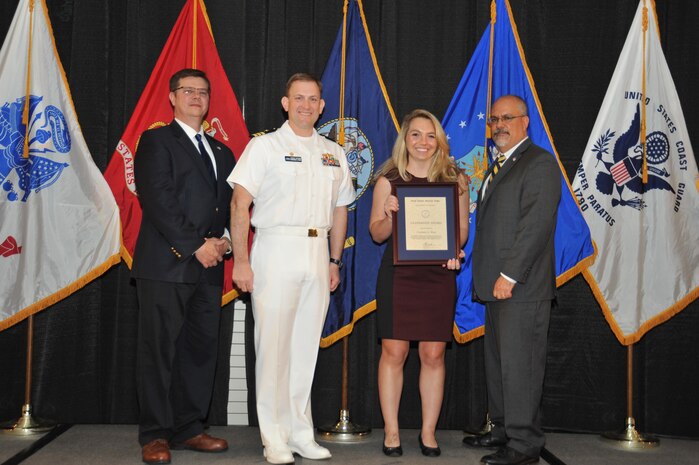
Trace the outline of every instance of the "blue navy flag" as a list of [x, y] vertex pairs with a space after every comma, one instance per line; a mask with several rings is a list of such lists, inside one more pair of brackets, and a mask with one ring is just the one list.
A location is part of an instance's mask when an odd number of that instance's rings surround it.
[[[384, 247], [374, 243], [369, 233], [369, 220], [372, 204], [372, 188], [370, 182], [374, 172], [389, 157], [399, 127], [387, 95], [375, 56], [360, 4], [355, 0], [351, 0], [345, 17], [346, 25], [346, 39], [343, 48], [343, 27], [341, 27], [322, 76], [323, 95], [326, 105], [318, 126], [318, 132], [343, 144], [356, 190], [356, 200], [349, 208], [347, 236], [342, 260], [346, 264], [341, 271], [341, 283], [337, 290], [333, 293], [321, 340], [321, 347], [327, 347], [352, 332], [355, 321], [376, 309], [375, 294], [377, 274]], [[344, 108], [339, 105], [342, 99]], [[343, 56], [345, 69], [343, 74]]]
[[[464, 250], [466, 255], [464, 264], [457, 278], [457, 300], [454, 335], [457, 341], [464, 342], [483, 335], [484, 306], [472, 300], [472, 279], [471, 258], [475, 227], [475, 205], [477, 194], [491, 160], [492, 149], [488, 145], [486, 121], [489, 109], [488, 95], [490, 83], [491, 102], [503, 95], [512, 94], [522, 97], [528, 105], [530, 120], [528, 134], [532, 141], [558, 157], [526, 61], [507, 0], [496, 0], [496, 15], [486, 29], [470, 61], [443, 120], [443, 126], [448, 136], [452, 155], [470, 178], [471, 194], [469, 238]], [[564, 171], [561, 166], [562, 196], [560, 200], [555, 238], [557, 285], [561, 285], [591, 264], [595, 255], [589, 229], [583, 218]], [[491, 49], [491, 28], [492, 32], [492, 69], [489, 65]]]

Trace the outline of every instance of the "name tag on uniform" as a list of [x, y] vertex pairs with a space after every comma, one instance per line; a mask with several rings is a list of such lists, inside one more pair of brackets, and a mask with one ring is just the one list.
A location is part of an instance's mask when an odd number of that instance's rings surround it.
[[323, 166], [337, 167], [341, 167], [339, 160], [335, 158], [333, 154], [328, 153], [324, 153], [321, 158]]
[[290, 162], [302, 162], [302, 157], [298, 156], [290, 155], [286, 155], [285, 157], [285, 161]]

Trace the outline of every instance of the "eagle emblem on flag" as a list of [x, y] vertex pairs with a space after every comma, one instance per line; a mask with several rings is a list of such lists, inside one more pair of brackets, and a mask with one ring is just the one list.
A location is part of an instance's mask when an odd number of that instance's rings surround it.
[[[657, 189], [666, 190], [675, 193], [674, 189], [665, 179], [670, 177], [670, 173], [662, 165], [668, 160], [670, 153], [670, 143], [667, 135], [661, 131], [655, 131], [647, 135], [646, 143], [648, 170], [648, 182], [645, 186], [642, 181], [643, 148], [640, 138], [641, 125], [640, 120], [640, 104], [637, 104], [634, 116], [627, 129], [614, 141], [616, 133], [609, 128], [597, 140], [592, 148], [598, 163], [602, 163], [604, 170], [598, 171], [596, 178], [596, 185], [598, 192], [608, 196], [612, 196], [611, 207], [626, 206], [641, 210], [646, 206], [640, 194], [646, 191]], [[610, 160], [609, 151], [612, 141], [614, 143]]]
[[[26, 202], [32, 191], [37, 192], [54, 184], [59, 178], [62, 172], [69, 164], [54, 160], [36, 154], [69, 153], [71, 146], [71, 140], [63, 112], [53, 105], [47, 105], [40, 111], [42, 96], [30, 95], [29, 108], [29, 129], [21, 120], [26, 98], [21, 97], [12, 102], [5, 102], [0, 110], [0, 182], [8, 200], [15, 201], [20, 198], [19, 189], [23, 192], [21, 201]], [[29, 148], [29, 157], [23, 157], [25, 139], [30, 133]]]

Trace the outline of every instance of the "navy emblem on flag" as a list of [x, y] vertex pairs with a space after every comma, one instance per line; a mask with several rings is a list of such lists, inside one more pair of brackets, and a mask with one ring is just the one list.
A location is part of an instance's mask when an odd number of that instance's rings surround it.
[[[354, 187], [356, 192], [356, 200], [349, 206], [349, 210], [354, 210], [359, 199], [366, 191], [369, 186], [374, 168], [374, 156], [371, 144], [366, 136], [359, 126], [356, 118], [344, 118], [345, 143], [343, 148], [346, 155]], [[318, 133], [334, 141], [337, 141], [337, 136], [339, 119], [337, 118], [326, 122], [318, 128]]]

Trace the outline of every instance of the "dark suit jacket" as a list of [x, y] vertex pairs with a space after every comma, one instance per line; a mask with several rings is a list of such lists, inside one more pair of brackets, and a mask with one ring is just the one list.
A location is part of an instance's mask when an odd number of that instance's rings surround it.
[[536, 301], [553, 299], [555, 295], [555, 267], [554, 236], [558, 205], [561, 194], [561, 174], [555, 157], [527, 139], [515, 151], [504, 164], [498, 173], [488, 184], [485, 193], [479, 192], [476, 222], [476, 231], [473, 252], [473, 279], [475, 296], [482, 302], [494, 301], [493, 287], [501, 272], [518, 282], [513, 289], [512, 301]]
[[137, 191], [142, 209], [142, 221], [135, 249], [132, 270], [132, 277], [179, 283], [196, 283], [202, 278], [209, 283], [223, 285], [223, 263], [205, 270], [193, 254], [204, 242], [207, 237], [221, 237], [229, 222], [229, 207], [232, 191], [226, 180], [235, 163], [232, 152], [223, 144], [206, 135], [216, 161], [217, 181], [214, 185], [198, 150], [177, 122], [173, 121], [170, 125], [146, 131], [142, 135], [135, 158], [135, 178]]

